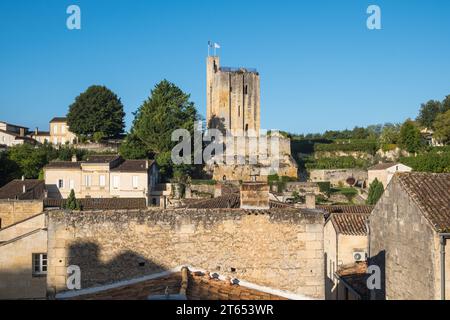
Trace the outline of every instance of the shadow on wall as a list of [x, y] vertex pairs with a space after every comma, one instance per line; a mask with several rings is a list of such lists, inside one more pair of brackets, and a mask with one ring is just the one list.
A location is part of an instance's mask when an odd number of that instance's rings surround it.
[[373, 290], [371, 293], [371, 299], [381, 300], [385, 300], [386, 298], [386, 278], [385, 274], [386, 262], [386, 252], [383, 250], [376, 255], [369, 258], [368, 265], [371, 266], [375, 265], [380, 268], [381, 284], [381, 289], [379, 290]]
[[63, 199], [62, 194], [61, 194], [59, 189], [56, 184], [46, 184], [45, 187], [48, 193], [48, 198], [55, 199]]
[[131, 279], [164, 271], [168, 270], [161, 266], [151, 261], [132, 251], [123, 251], [108, 262], [104, 263], [100, 260], [100, 249], [97, 244], [90, 242], [72, 244], [69, 248], [69, 254], [68, 265], [76, 265], [80, 267], [81, 273], [81, 288], [87, 288], [116, 282], [118, 281]]
[[212, 128], [217, 129], [225, 135], [226, 131], [225, 120], [224, 118], [220, 118], [215, 115], [214, 115], [209, 119], [208, 124], [208, 128]]
[[6, 269], [0, 270], [0, 300], [8, 299], [45, 299], [46, 295], [46, 276], [33, 276], [31, 266], [29, 268], [14, 268], [14, 270]]

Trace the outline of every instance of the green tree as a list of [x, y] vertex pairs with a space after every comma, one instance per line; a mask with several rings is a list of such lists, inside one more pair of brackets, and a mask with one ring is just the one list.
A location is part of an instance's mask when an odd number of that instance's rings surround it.
[[123, 151], [130, 147], [135, 148], [140, 145], [143, 151], [149, 154], [154, 154], [163, 175], [167, 176], [171, 176], [173, 171], [173, 164], [170, 157], [172, 148], [177, 144], [171, 140], [172, 132], [176, 129], [188, 129], [193, 135], [194, 123], [199, 117], [195, 108], [194, 103], [190, 101], [190, 95], [185, 93], [174, 84], [166, 80], [163, 80], [155, 86], [151, 93], [150, 97], [141, 105], [135, 114], [135, 117], [131, 131], [133, 135], [129, 143], [121, 150]]
[[450, 110], [450, 95], [447, 95], [445, 99], [443, 101], [441, 105], [441, 111], [439, 112], [444, 113], [445, 113]]
[[74, 190], [72, 188], [69, 195], [69, 196], [66, 201], [64, 208], [70, 210], [80, 210], [80, 204], [78, 200], [76, 199]]
[[435, 130], [435, 138], [444, 143], [445, 144], [450, 144], [450, 109], [444, 113], [438, 115], [436, 119], [434, 124]]
[[384, 189], [383, 184], [376, 179], [370, 184], [369, 189], [368, 196], [367, 201], [366, 201], [368, 205], [375, 205], [381, 197], [384, 191]]
[[150, 155], [149, 154], [143, 146], [143, 145], [142, 141], [133, 133], [129, 133], [119, 148], [119, 154], [126, 159], [142, 159], [146, 158]]
[[114, 136], [123, 133], [124, 127], [124, 117], [125, 115], [121, 101], [116, 94], [104, 86], [95, 85], [90, 87], [83, 93], [76, 97], [75, 101], [69, 108], [67, 119], [70, 130], [78, 135], [84, 135], [91, 137], [96, 133], [101, 133], [105, 136]]
[[400, 125], [396, 124], [385, 124], [382, 130], [380, 138], [380, 143], [383, 145], [396, 144], [399, 142], [400, 130]]
[[420, 110], [419, 115], [416, 120], [418, 121], [420, 125], [426, 128], [430, 128], [430, 129], [434, 128], [434, 122], [437, 116], [441, 111], [442, 107], [441, 101], [431, 100], [426, 103], [421, 105], [421, 109]]
[[10, 159], [9, 156], [8, 152], [0, 152], [0, 187], [1, 187], [9, 182], [14, 179], [20, 177], [21, 173], [20, 169], [16, 162]]
[[416, 153], [421, 149], [422, 145], [422, 139], [419, 128], [416, 125], [412, 120], [409, 119], [401, 126], [399, 140], [400, 147], [407, 151], [411, 153]]
[[31, 179], [35, 179], [39, 177], [40, 170], [45, 166], [48, 162], [57, 158], [57, 151], [50, 146], [46, 145], [39, 146], [35, 146], [28, 144], [23, 144], [14, 146], [9, 149], [9, 159], [15, 162], [19, 168], [19, 173], [27, 178]]

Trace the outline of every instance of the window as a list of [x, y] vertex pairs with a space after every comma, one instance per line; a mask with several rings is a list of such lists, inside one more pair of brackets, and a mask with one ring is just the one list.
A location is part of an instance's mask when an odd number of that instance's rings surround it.
[[65, 144], [66, 143], [66, 139], [64, 138], [65, 137], [61, 138], [61, 144]]
[[33, 263], [33, 275], [38, 275], [36, 276], [42, 275], [46, 275], [47, 273], [47, 254], [45, 253], [35, 253], [32, 255]]
[[69, 187], [71, 190], [75, 189], [75, 185], [74, 180], [70, 180], [69, 183]]
[[55, 124], [53, 128], [54, 128], [53, 132], [54, 130], [54, 134], [57, 134], [58, 130], [58, 126], [56, 125]]
[[106, 183], [106, 179], [105, 175], [100, 175], [99, 177], [99, 181], [100, 187], [105, 187]]
[[135, 189], [137, 189], [139, 184], [138, 177], [139, 176], [133, 176], [132, 179], [132, 187]]
[[120, 177], [118, 176], [113, 176], [113, 187], [114, 189], [118, 189], [119, 187], [120, 181]]
[[59, 179], [58, 182], [58, 188], [64, 188], [64, 180], [63, 179]]
[[248, 92], [248, 87], [249, 86], [245, 85], [244, 90], [244, 94], [246, 94], [247, 96]]
[[85, 185], [86, 187], [90, 187], [92, 183], [92, 177], [90, 175], [86, 175], [85, 178]]
[[66, 128], [64, 124], [61, 126], [61, 133], [64, 134], [65, 134], [65, 130]]
[[53, 144], [56, 145], [58, 144], [58, 140], [57, 137], [54, 137], [53, 140]]

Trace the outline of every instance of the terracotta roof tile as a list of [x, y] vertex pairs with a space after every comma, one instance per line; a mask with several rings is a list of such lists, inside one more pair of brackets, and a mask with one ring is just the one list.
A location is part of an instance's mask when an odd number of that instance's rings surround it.
[[[0, 199], [7, 199], [30, 200], [38, 200], [44, 198], [45, 188], [45, 182], [42, 180], [37, 180], [31, 179], [21, 180], [17, 179], [10, 182], [1, 188], [0, 189]], [[23, 191], [23, 186], [25, 186], [25, 194]]]
[[316, 205], [316, 208], [327, 212], [328, 213], [363, 213], [370, 214], [375, 206], [369, 205]]
[[183, 292], [182, 283], [186, 293], [185, 295], [188, 300], [287, 300], [285, 298], [232, 283], [228, 281], [211, 278], [210, 275], [200, 272], [193, 272], [187, 271], [187, 275], [182, 276], [182, 271], [178, 272], [162, 277], [116, 288], [106, 290], [91, 294], [83, 295], [73, 298], [75, 300], [146, 300], [150, 296], [162, 296], [168, 293], [170, 295], [178, 295]]
[[329, 219], [335, 228], [337, 233], [348, 235], [363, 236], [367, 234], [367, 229], [366, 222], [369, 216], [368, 214], [360, 213], [332, 213]]
[[147, 160], [125, 160], [120, 165], [110, 170], [112, 171], [125, 172], [145, 172], [148, 170], [147, 167]]
[[81, 167], [82, 162], [80, 161], [75, 162], [69, 161], [51, 161], [51, 162], [47, 164], [44, 168], [45, 169], [80, 169]]
[[435, 173], [424, 173], [412, 172], [410, 173], [399, 173], [395, 175], [393, 179], [401, 185], [421, 210], [426, 219], [430, 222], [433, 228], [438, 232], [446, 232], [450, 231], [450, 173], [443, 173], [439, 174]]
[[[111, 210], [118, 209], [116, 210], [137, 209], [143, 209], [147, 208], [146, 202], [146, 198], [84, 198], [82, 199], [78, 199], [81, 205], [83, 210]], [[64, 199], [44, 199], [44, 207], [48, 208], [51, 207], [58, 208], [62, 208], [67, 200]]]

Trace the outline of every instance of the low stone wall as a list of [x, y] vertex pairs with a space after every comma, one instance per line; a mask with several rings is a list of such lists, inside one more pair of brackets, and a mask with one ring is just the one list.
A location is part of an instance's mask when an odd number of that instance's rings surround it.
[[115, 211], [98, 213], [84, 212], [67, 213], [60, 211], [49, 212], [48, 239], [49, 266], [48, 271], [48, 289], [50, 295], [66, 290], [67, 265], [78, 265], [81, 270], [81, 283], [83, 288], [129, 279], [170, 269], [182, 265], [187, 265], [208, 270], [273, 288], [285, 290], [315, 298], [324, 298], [323, 225], [323, 216], [315, 211], [303, 211], [291, 209], [252, 210], [232, 209], [206, 210], [181, 209], [177, 210]]
[[340, 184], [346, 185], [346, 180], [350, 177], [357, 179], [355, 180], [367, 181], [368, 178], [368, 174], [366, 170], [358, 169], [314, 169], [310, 171], [309, 180], [312, 182], [316, 182], [329, 181], [333, 186], [337, 186]]

